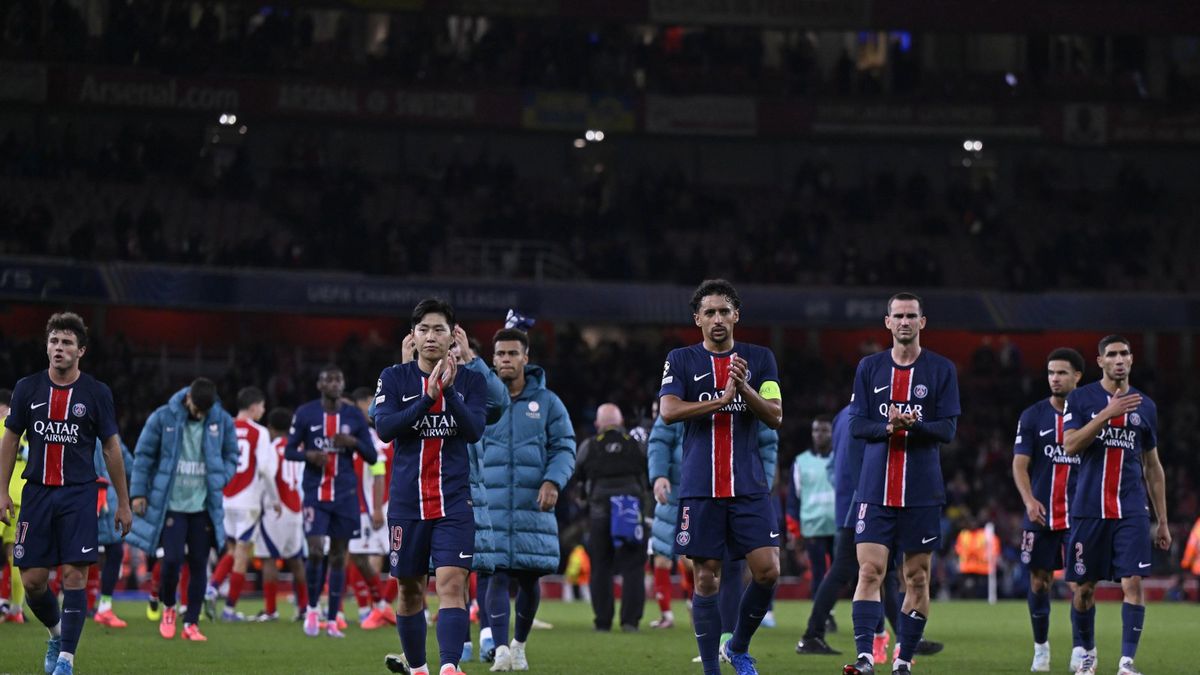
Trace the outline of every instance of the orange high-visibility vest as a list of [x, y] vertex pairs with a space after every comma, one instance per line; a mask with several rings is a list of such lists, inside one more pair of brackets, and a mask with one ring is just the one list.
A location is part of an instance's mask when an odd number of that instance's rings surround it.
[[1188, 539], [1181, 563], [1181, 567], [1186, 570], [1189, 569], [1194, 575], [1200, 575], [1200, 517], [1195, 522]]
[[[987, 575], [989, 571], [988, 558], [988, 539], [984, 527], [972, 530], [962, 530], [958, 535], [955, 546], [955, 550], [959, 558], [959, 568], [961, 573], [968, 574]], [[994, 560], [999, 557], [999, 543], [997, 538], [993, 536], [990, 541]]]

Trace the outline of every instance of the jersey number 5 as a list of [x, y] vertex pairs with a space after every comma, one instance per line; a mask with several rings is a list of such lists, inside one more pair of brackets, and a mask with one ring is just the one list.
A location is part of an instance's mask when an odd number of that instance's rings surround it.
[[685, 531], [689, 529], [690, 519], [689, 506], [685, 506], [681, 508], [681, 515], [680, 530]]

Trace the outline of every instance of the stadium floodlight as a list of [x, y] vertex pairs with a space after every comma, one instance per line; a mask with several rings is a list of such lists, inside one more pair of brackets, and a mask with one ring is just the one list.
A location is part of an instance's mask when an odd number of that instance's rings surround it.
[[972, 150], [973, 146], [973, 141], [969, 139], [963, 142], [963, 149], [968, 152]]
[[582, 138], [575, 139], [573, 144], [575, 148], [579, 149], [583, 149], [586, 145], [586, 141]]
[[596, 141], [596, 132], [592, 130], [587, 130], [585, 134], [585, 139], [588, 141]]
[[594, 133], [594, 140], [597, 142], [601, 142], [604, 140], [605, 136], [604, 132], [597, 129]]
[[228, 122], [228, 115], [226, 114], [222, 114], [219, 118], [219, 123], [222, 125], [226, 125]]
[[983, 150], [983, 143], [979, 140], [975, 140], [972, 144], [972, 151], [979, 152]]

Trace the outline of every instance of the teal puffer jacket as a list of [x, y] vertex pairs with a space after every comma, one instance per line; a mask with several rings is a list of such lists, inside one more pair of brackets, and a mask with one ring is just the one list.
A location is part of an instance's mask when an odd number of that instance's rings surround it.
[[573, 426], [563, 402], [545, 386], [545, 374], [540, 366], [525, 366], [526, 385], [497, 423], [488, 426], [482, 440], [483, 477], [487, 490], [488, 511], [492, 522], [495, 568], [553, 573], [559, 566], [559, 543], [556, 517], [553, 511], [543, 512], [538, 508], [537, 497], [543, 482], [549, 481], [562, 490], [573, 473], [576, 449]]
[[[151, 554], [158, 548], [182, 443], [183, 428], [189, 415], [183, 401], [189, 388], [184, 388], [172, 396], [168, 404], [160, 407], [148, 418], [135, 447], [130, 492], [131, 500], [140, 496], [147, 499], [146, 513], [141, 516], [135, 514], [131, 531], [125, 541]], [[204, 421], [203, 448], [207, 474], [206, 510], [213, 524], [215, 537], [214, 545], [221, 546], [225, 540], [223, 525], [223, 488], [235, 472], [239, 455], [233, 418], [223, 409], [218, 400], [209, 411]]]
[[[470, 488], [475, 524], [475, 549], [471, 569], [482, 572], [490, 572], [495, 569], [497, 556], [491, 519], [488, 508], [487, 490], [483, 480], [482, 441], [468, 445], [470, 468]], [[463, 366], [484, 375], [487, 389], [486, 423], [491, 424], [498, 422], [511, 403], [506, 385], [486, 364], [483, 360], [477, 357]]]

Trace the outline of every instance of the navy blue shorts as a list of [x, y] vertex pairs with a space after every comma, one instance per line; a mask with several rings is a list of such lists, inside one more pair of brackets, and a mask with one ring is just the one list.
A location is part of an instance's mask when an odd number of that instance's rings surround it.
[[361, 523], [357, 501], [347, 500], [336, 502], [307, 502], [303, 509], [305, 534], [310, 537], [315, 536], [327, 536], [333, 540], [347, 541], [360, 537]]
[[674, 548], [674, 553], [694, 559], [718, 559], [741, 560], [748, 553], [759, 548], [780, 546], [780, 531], [775, 509], [769, 494], [763, 494], [726, 498], [680, 498]]
[[16, 524], [13, 557], [15, 566], [22, 569], [35, 568], [51, 568], [63, 564], [90, 565], [98, 560], [97, 488], [95, 483], [61, 486], [46, 486], [29, 480], [23, 488], [20, 519]]
[[919, 507], [890, 507], [862, 502], [856, 508], [855, 543], [875, 543], [885, 545], [894, 553], [910, 553], [929, 552], [941, 547], [941, 519], [942, 507], [938, 505]]
[[188, 557], [202, 556], [206, 559], [210, 549], [217, 547], [215, 528], [207, 511], [187, 513], [167, 511], [160, 537], [160, 545], [163, 551], [163, 561], [182, 564]]
[[1137, 576], [1150, 576], [1152, 548], [1149, 516], [1116, 519], [1071, 518], [1071, 534], [1067, 553], [1068, 559], [1066, 579], [1072, 582], [1108, 580], [1117, 581], [1123, 578]]
[[473, 515], [470, 510], [452, 512], [441, 518], [428, 520], [412, 519], [389, 519], [390, 571], [392, 576], [398, 578], [411, 578], [423, 576], [440, 567], [457, 567], [470, 570], [473, 564], [475, 536], [475, 524]]
[[1025, 530], [1022, 535], [1020, 561], [1033, 570], [1042, 570], [1055, 571], [1063, 568], [1063, 548], [1070, 530]]

